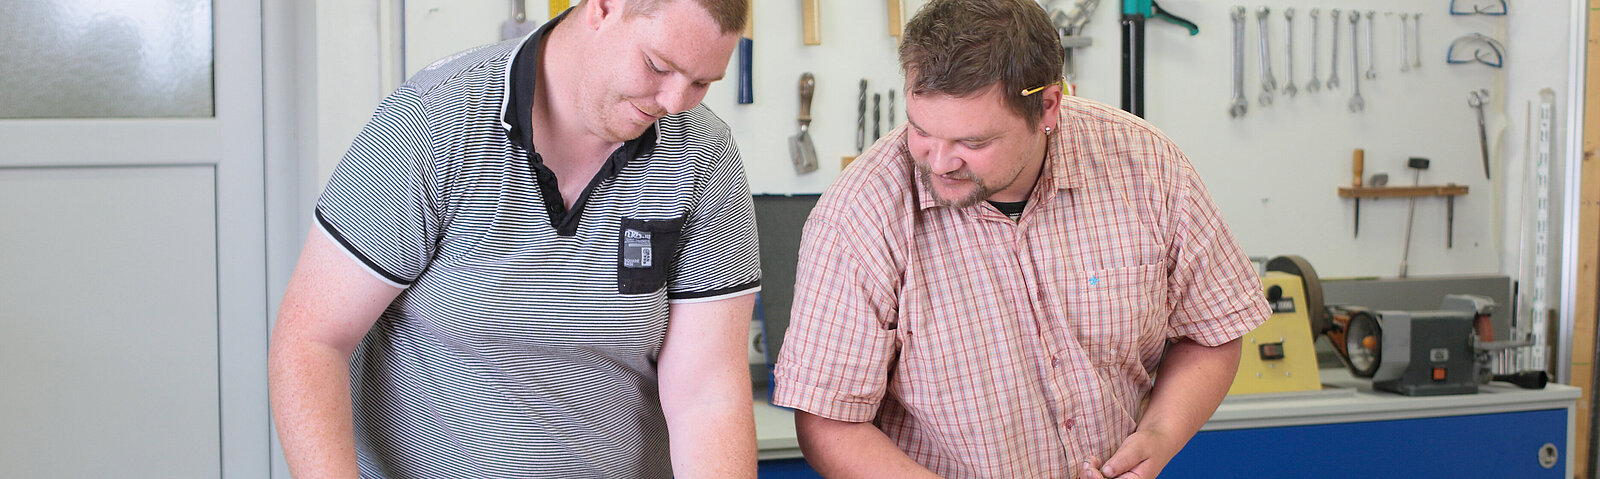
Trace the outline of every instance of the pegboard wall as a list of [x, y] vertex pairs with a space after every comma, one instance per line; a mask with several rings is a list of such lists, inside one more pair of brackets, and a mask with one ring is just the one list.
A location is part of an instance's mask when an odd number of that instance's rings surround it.
[[[1524, 176], [1537, 134], [1530, 136], [1530, 105], [1546, 87], [1554, 91], [1557, 116], [1552, 123], [1552, 184], [1559, 185], [1563, 170], [1572, 8], [1571, 2], [1512, 2], [1504, 16], [1451, 15], [1452, 2], [1441, 0], [1218, 3], [1199, 0], [1165, 0], [1162, 7], [1199, 25], [1199, 35], [1156, 19], [1148, 22], [1146, 44], [1146, 118], [1168, 134], [1194, 163], [1237, 238], [1252, 257], [1294, 253], [1308, 257], [1324, 276], [1394, 276], [1399, 270], [1408, 203], [1405, 199], [1362, 200], [1360, 237], [1353, 236], [1354, 201], [1336, 197], [1337, 187], [1350, 185], [1352, 149], [1365, 149], [1365, 175], [1387, 173], [1391, 185], [1412, 184], [1407, 158], [1429, 157], [1433, 166], [1421, 174], [1421, 184], [1464, 184], [1471, 192], [1454, 202], [1453, 247], [1446, 248], [1447, 202], [1440, 197], [1418, 198], [1409, 263], [1411, 275], [1516, 273], [1523, 231]], [[736, 103], [737, 61], [730, 61], [727, 79], [714, 85], [704, 102], [733, 127], [754, 193], [819, 193], [838, 175], [841, 156], [856, 154], [858, 82], [868, 80], [867, 142], [872, 140], [871, 94], [882, 94], [880, 132], [890, 131], [887, 91], [896, 89], [895, 120], [904, 121], [902, 83], [888, 17], [890, 0], [819, 0], [821, 45], [803, 45], [800, 1], [754, 0], [754, 103]], [[413, 71], [453, 51], [496, 40], [510, 7], [507, 0], [406, 0], [404, 26], [406, 69]], [[1079, 96], [1116, 105], [1120, 86], [1120, 2], [1101, 1], [1083, 32], [1094, 44], [1075, 52]], [[807, 71], [817, 77], [811, 129], [821, 166], [818, 171], [797, 175], [790, 165], [787, 138], [796, 132], [799, 76]], [[1332, 9], [1373, 13], [1373, 79], [1353, 76], [1350, 24], [1342, 17], [1336, 28], [1330, 16]], [[1503, 68], [1445, 62], [1451, 41], [1473, 32], [1493, 37], [1503, 45]], [[1234, 6], [1246, 6], [1243, 70], [1248, 110], [1241, 118], [1230, 117], [1233, 36], [1229, 15]], [[1267, 33], [1278, 90], [1270, 106], [1261, 106], [1257, 8], [1270, 8]], [[1475, 112], [1467, 103], [1469, 91], [1489, 89], [1486, 111], [1492, 178], [1484, 178]], [[1401, 14], [1418, 14], [1420, 67], [1401, 72]], [[1340, 89], [1307, 91], [1314, 63], [1321, 84], [1331, 75], [1332, 29], [1338, 28]], [[1299, 93], [1291, 98], [1281, 90], [1288, 80], [1285, 9], [1294, 8], [1294, 80]], [[1358, 30], [1360, 71], [1369, 69], [1365, 15]], [[1456, 0], [1457, 11], [1499, 8], [1499, 0]], [[547, 2], [530, 0], [527, 8], [532, 22], [548, 18]], [[1357, 80], [1366, 107], [1352, 113], [1348, 104]], [[922, 1], [905, 0], [902, 20], [910, 20]], [[1053, 8], [1070, 8], [1072, 0], [1044, 1]], [[1554, 188], [1550, 203], [1558, 207], [1562, 191]], [[1457, 54], [1470, 59], [1473, 46]], [[1320, 11], [1315, 28], [1309, 12]]]

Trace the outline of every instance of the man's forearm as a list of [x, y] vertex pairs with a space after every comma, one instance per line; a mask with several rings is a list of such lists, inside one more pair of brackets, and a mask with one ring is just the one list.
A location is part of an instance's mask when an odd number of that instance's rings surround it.
[[754, 440], [755, 432], [750, 396], [748, 390], [741, 400], [726, 400], [696, 404], [668, 415], [671, 457], [675, 476], [683, 478], [756, 478], [756, 448]]
[[855, 423], [832, 420], [797, 410], [795, 416], [800, 445], [804, 455], [813, 468], [827, 478], [936, 478], [939, 477], [910, 458], [880, 430], [871, 423]]
[[1180, 447], [1199, 430], [1215, 411], [1225, 396], [1237, 371], [1241, 351], [1240, 340], [1236, 340], [1214, 347], [1208, 347], [1189, 340], [1182, 340], [1171, 345], [1162, 361], [1151, 395], [1149, 405], [1138, 426], [1138, 430], [1156, 430], [1177, 441], [1176, 447]]
[[349, 388], [348, 357], [330, 347], [305, 343], [287, 344], [281, 339], [274, 341], [269, 361], [270, 396], [273, 413], [291, 474], [299, 478], [355, 478], [358, 474], [354, 442]]

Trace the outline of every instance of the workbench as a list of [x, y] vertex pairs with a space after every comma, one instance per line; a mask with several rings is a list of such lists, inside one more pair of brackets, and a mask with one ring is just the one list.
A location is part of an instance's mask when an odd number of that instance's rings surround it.
[[[1541, 390], [1527, 390], [1499, 382], [1481, 386], [1478, 394], [1423, 397], [1409, 397], [1370, 389], [1370, 381], [1353, 379], [1345, 369], [1321, 369], [1323, 392], [1230, 396], [1161, 474], [1162, 478], [1260, 477], [1265, 478], [1429, 477], [1558, 478], [1573, 477], [1569, 452], [1573, 448], [1574, 408], [1580, 389], [1554, 383]], [[801, 459], [791, 411], [768, 404], [766, 391], [757, 391], [754, 408], [762, 478], [818, 478]], [[1540, 448], [1554, 448], [1554, 463], [1549, 469], [1540, 465]]]

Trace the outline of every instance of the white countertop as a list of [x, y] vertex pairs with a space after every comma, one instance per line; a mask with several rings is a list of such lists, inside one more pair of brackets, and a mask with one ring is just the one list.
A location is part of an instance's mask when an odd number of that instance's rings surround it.
[[[1324, 392], [1229, 396], [1203, 427], [1202, 431], [1449, 416], [1565, 408], [1572, 407], [1580, 392], [1579, 388], [1553, 383], [1540, 390], [1528, 390], [1497, 382], [1480, 386], [1477, 394], [1411, 397], [1371, 389], [1370, 381], [1354, 379], [1344, 368], [1319, 370]], [[754, 393], [754, 410], [759, 456], [762, 460], [801, 457], [791, 410], [770, 405], [768, 390], [761, 388]]]

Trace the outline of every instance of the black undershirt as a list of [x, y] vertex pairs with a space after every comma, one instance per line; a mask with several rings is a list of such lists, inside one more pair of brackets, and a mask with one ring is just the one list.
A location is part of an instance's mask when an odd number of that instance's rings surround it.
[[988, 202], [1002, 213], [1009, 217], [1014, 221], [1018, 221], [1024, 210], [1028, 200], [1016, 202], [1003, 202], [990, 200]]

